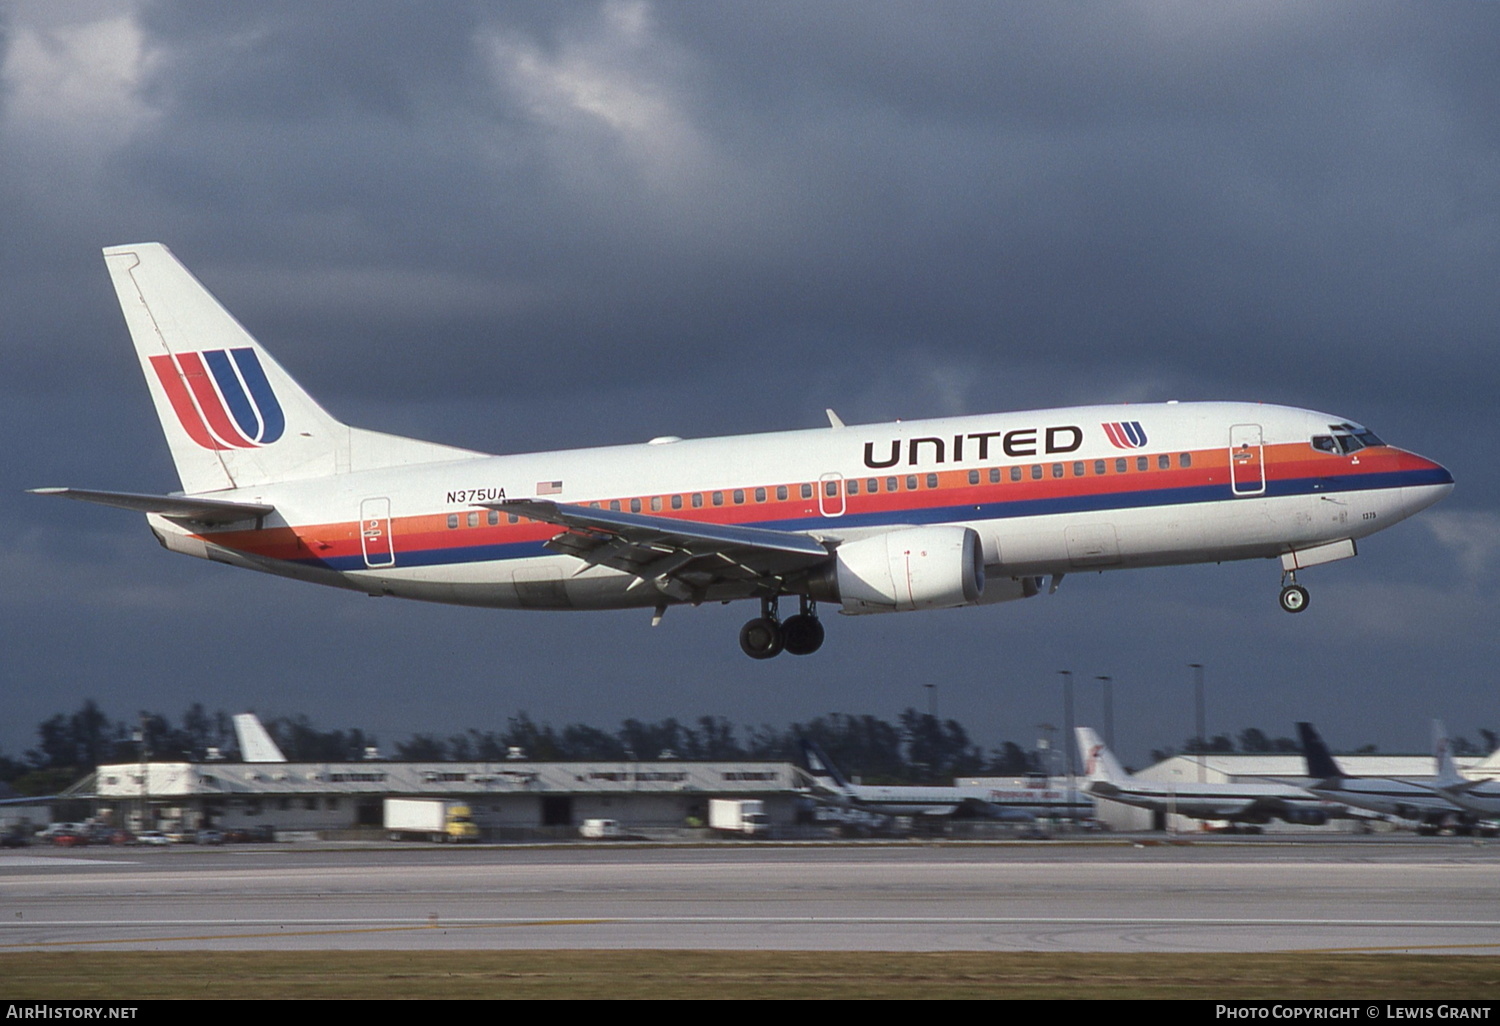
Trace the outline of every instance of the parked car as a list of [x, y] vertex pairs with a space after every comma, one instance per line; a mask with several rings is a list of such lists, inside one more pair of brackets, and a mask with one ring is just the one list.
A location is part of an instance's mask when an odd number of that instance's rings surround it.
[[166, 846], [173, 843], [170, 839], [164, 832], [157, 830], [147, 830], [139, 833], [136, 837], [137, 843], [154, 846]]

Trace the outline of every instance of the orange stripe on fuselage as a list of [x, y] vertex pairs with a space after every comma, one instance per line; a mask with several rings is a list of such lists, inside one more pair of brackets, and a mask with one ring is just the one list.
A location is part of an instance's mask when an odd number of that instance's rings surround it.
[[[859, 494], [847, 495], [847, 477], [840, 498], [846, 514], [893, 514], [939, 506], [955, 507], [1078, 496], [1097, 496], [1230, 483], [1228, 447], [1190, 451], [1191, 466], [1180, 467], [1181, 451], [1120, 454], [1076, 460], [1000, 464], [1001, 482], [989, 482], [990, 466], [936, 471], [912, 467], [901, 473], [868, 473], [858, 476]], [[789, 499], [753, 502], [754, 489], [763, 486], [772, 497], [778, 485], [745, 485], [746, 502], [732, 503], [733, 488], [703, 490], [704, 506], [691, 507], [692, 491], [581, 501], [608, 509], [612, 500], [628, 511], [632, 500], [640, 500], [643, 515], [713, 524], [770, 523], [820, 518], [818, 493], [824, 482], [787, 482]], [[399, 566], [401, 552], [438, 550], [456, 545], [502, 545], [544, 541], [559, 533], [557, 526], [520, 519], [513, 525], [502, 511], [499, 524], [489, 525], [486, 511], [465, 510], [391, 518], [391, 532]], [[278, 560], [336, 559], [362, 556], [359, 521], [350, 521], [198, 535], [226, 547]], [[1430, 468], [1431, 461], [1390, 447], [1368, 448], [1350, 456], [1320, 453], [1303, 442], [1264, 445], [1262, 461], [1267, 481], [1346, 477], [1364, 474]], [[815, 488], [812, 500], [799, 497], [803, 483]], [[722, 491], [726, 505], [712, 506], [710, 495]], [[1009, 480], [1012, 466], [1022, 467], [1022, 481]], [[683, 496], [683, 509], [670, 509], [672, 495]], [[926, 487], [927, 474], [937, 473], [937, 488]], [[898, 491], [885, 491], [888, 478], [897, 478]], [[877, 480], [880, 490], [872, 494], [866, 490], [869, 480]], [[980, 484], [969, 484], [970, 471], [978, 469]], [[1172, 466], [1161, 470], [1158, 460], [1166, 454]], [[1043, 477], [1033, 480], [1031, 467], [1040, 465]], [[477, 511], [479, 525], [468, 527], [468, 517]], [[917, 478], [917, 489], [906, 489], [907, 477]], [[651, 499], [660, 497], [662, 510], [651, 510]], [[1126, 472], [1118, 473], [1116, 460], [1126, 460]], [[449, 516], [458, 516], [459, 527], [448, 527]], [[1099, 461], [1105, 463], [1105, 474], [1094, 473]], [[1053, 477], [1054, 466], [1062, 467], [1062, 477]], [[1074, 474], [1075, 464], [1082, 464], [1083, 475]], [[841, 517], [822, 518], [833, 526]], [[1146, 460], [1147, 470], [1138, 469], [1140, 459]]]

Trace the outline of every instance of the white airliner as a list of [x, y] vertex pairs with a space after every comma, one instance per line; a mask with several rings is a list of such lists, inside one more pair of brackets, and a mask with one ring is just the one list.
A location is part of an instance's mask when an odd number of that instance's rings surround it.
[[[1216, 402], [1097, 406], [846, 427], [830, 410], [830, 428], [696, 440], [665, 437], [630, 446], [496, 456], [346, 426], [319, 406], [163, 245], [150, 243], [106, 248], [105, 259], [181, 481], [182, 491], [166, 495], [46, 488], [35, 491], [137, 510], [168, 550], [283, 576], [380, 595], [481, 606], [539, 609], [652, 608], [656, 623], [669, 605], [759, 599], [761, 613], [741, 629], [741, 647], [754, 658], [814, 652], [824, 639], [815, 603], [837, 603], [844, 614], [867, 614], [995, 603], [1034, 596], [1047, 576], [1053, 589], [1069, 572], [1279, 557], [1283, 608], [1298, 613], [1309, 599], [1294, 577], [1303, 568], [1355, 555], [1357, 540], [1412, 515], [1450, 492], [1453, 478], [1442, 465], [1396, 448], [1344, 417], [1270, 405]], [[797, 596], [798, 614], [780, 619], [779, 597]]]
[[1431, 835], [1444, 828], [1467, 833], [1477, 826], [1480, 815], [1461, 806], [1453, 795], [1440, 785], [1444, 782], [1441, 776], [1420, 781], [1397, 778], [1346, 775], [1326, 744], [1311, 723], [1299, 722], [1297, 726], [1309, 777], [1313, 779], [1308, 789], [1319, 795], [1355, 807], [1416, 822], [1419, 833]]
[[1322, 798], [1301, 787], [1276, 781], [1254, 782], [1148, 782], [1128, 773], [1091, 728], [1074, 728], [1088, 781], [1084, 789], [1093, 796], [1159, 812], [1198, 819], [1263, 824], [1277, 818], [1293, 824], [1320, 825], [1331, 819], [1349, 815], [1349, 810], [1340, 803]]
[[1434, 784], [1439, 793], [1466, 811], [1478, 817], [1493, 818], [1500, 817], [1500, 781], [1489, 779], [1470, 780], [1461, 775], [1453, 759], [1450, 742], [1445, 729], [1440, 721], [1434, 721], [1433, 725], [1436, 774]]
[[1094, 816], [1094, 804], [1086, 795], [1066, 787], [1008, 788], [979, 786], [863, 785], [849, 782], [816, 743], [805, 739], [800, 742], [804, 768], [821, 789], [836, 800], [865, 811], [886, 816], [957, 816], [1027, 822], [1039, 819], [1080, 819]]

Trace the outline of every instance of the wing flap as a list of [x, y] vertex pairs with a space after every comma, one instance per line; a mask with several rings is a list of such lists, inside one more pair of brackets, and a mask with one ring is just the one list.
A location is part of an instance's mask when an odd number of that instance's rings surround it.
[[516, 499], [478, 505], [565, 528], [545, 544], [551, 550], [634, 575], [670, 594], [681, 590], [671, 586], [675, 581], [697, 592], [719, 581], [752, 582], [801, 572], [823, 564], [830, 558], [830, 546], [814, 536], [766, 529], [669, 518], [531, 499]]

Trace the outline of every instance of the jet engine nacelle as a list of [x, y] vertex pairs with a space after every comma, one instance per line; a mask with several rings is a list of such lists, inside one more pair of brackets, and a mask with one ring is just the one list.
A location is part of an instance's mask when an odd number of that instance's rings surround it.
[[835, 552], [834, 578], [844, 614], [862, 614], [953, 607], [978, 603], [983, 596], [985, 581], [982, 544], [974, 529], [955, 526], [911, 527], [844, 543]]
[[1287, 823], [1301, 825], [1317, 826], [1325, 824], [1328, 820], [1328, 815], [1324, 810], [1291, 808], [1287, 810], [1283, 817]]

